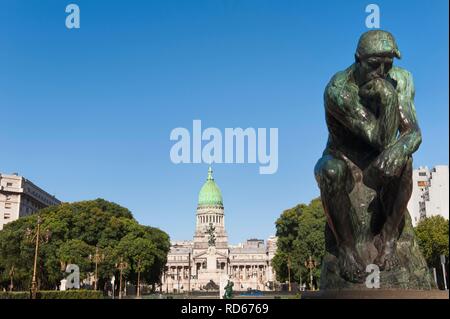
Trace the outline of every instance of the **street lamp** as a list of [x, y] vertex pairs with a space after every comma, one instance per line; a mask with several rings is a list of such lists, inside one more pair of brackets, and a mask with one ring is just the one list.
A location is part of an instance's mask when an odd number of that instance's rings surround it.
[[312, 270], [317, 267], [315, 266], [317, 265], [315, 260], [310, 256], [309, 255], [309, 260], [305, 261], [305, 267], [309, 269], [310, 271], [310, 284], [311, 290], [314, 290], [313, 285], [313, 277]]
[[288, 255], [288, 289], [290, 293], [291, 291], [291, 277], [290, 272], [291, 266], [290, 255]]
[[15, 271], [15, 268], [13, 264], [12, 266], [9, 273], [10, 279], [10, 292], [14, 291], [13, 290], [13, 279]]
[[36, 274], [37, 268], [37, 262], [40, 240], [44, 243], [48, 242], [51, 236], [51, 232], [47, 228], [44, 232], [44, 234], [41, 234], [40, 225], [42, 221], [41, 217], [38, 215], [37, 224], [37, 228], [35, 232], [29, 228], [26, 229], [26, 236], [31, 242], [35, 242], [35, 249], [34, 260], [33, 273], [31, 287], [31, 298], [36, 300], [37, 288]]
[[138, 273], [137, 282], [137, 298], [140, 298], [141, 296], [141, 290], [140, 285], [141, 287], [140, 278], [141, 272], [145, 269], [142, 264], [142, 261], [140, 257], [137, 261], [137, 265], [136, 269]]
[[90, 253], [89, 258], [90, 260], [95, 262], [95, 277], [94, 286], [94, 290], [97, 290], [98, 280], [98, 264], [102, 262], [105, 258], [105, 256], [104, 254], [100, 254], [99, 251], [98, 246], [96, 246], [96, 250], [94, 255], [91, 255]]
[[119, 299], [122, 299], [122, 284], [123, 270], [127, 268], [128, 268], [128, 263], [127, 263], [123, 261], [123, 257], [120, 257], [120, 262], [118, 263], [116, 263], [116, 269], [117, 267], [120, 271], [120, 275], [119, 292]]

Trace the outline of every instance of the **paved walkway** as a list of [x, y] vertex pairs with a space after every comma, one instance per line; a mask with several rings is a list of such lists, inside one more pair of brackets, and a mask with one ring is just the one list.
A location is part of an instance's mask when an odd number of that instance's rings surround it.
[[372, 290], [334, 290], [310, 292], [304, 292], [301, 298], [304, 299], [449, 299], [449, 291], [439, 290], [432, 290], [428, 291], [418, 290], [382, 290], [374, 289]]

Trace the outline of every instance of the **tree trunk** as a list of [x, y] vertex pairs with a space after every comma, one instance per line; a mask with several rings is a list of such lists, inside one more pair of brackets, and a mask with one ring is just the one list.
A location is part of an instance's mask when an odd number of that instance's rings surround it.
[[137, 287], [137, 297], [140, 297], [140, 271], [138, 271]]

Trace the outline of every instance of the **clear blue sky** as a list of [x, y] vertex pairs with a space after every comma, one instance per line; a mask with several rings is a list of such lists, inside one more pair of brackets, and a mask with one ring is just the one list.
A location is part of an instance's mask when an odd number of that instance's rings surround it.
[[[197, 196], [207, 174], [207, 164], [171, 164], [169, 153], [172, 144], [168, 136], [174, 127], [191, 128], [193, 119], [201, 119], [204, 127], [232, 127], [279, 128], [279, 169], [275, 175], [259, 175], [256, 164], [218, 164], [214, 166], [216, 180], [223, 193], [228, 234], [233, 244], [251, 237], [266, 238], [275, 232], [274, 223], [281, 211], [302, 202], [307, 202], [320, 194], [313, 176], [313, 167], [324, 148], [327, 137], [322, 99], [324, 87], [333, 74], [351, 64], [358, 38], [365, 30], [365, 7], [370, 1], [224, 0], [182, 1], [124, 1], [72, 0], [81, 8], [81, 30], [68, 30], [65, 26], [65, 8], [69, 1], [40, 0], [31, 1], [1, 0], [0, 21], [0, 173], [18, 172], [64, 201], [77, 201], [101, 197], [129, 208], [140, 223], [156, 226], [168, 232], [173, 239], [191, 239], [194, 231]], [[416, 89], [416, 108], [423, 134], [423, 142], [414, 159], [414, 166], [448, 164], [449, 127], [448, 60], [448, 0], [434, 1], [375, 1], [381, 7], [381, 28], [391, 31], [397, 39], [403, 58], [396, 63], [414, 74]]]

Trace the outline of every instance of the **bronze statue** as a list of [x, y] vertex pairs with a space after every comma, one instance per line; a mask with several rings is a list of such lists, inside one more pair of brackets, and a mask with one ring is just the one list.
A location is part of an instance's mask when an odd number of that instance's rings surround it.
[[224, 294], [223, 299], [232, 299], [233, 293], [233, 289], [234, 283], [232, 281], [228, 280], [227, 284], [224, 288], [225, 290]]
[[208, 246], [215, 246], [216, 243], [215, 228], [212, 223], [210, 223], [206, 230], [206, 232], [208, 235]]
[[[417, 122], [414, 103], [414, 86], [411, 72], [393, 65], [394, 58], [401, 58], [395, 39], [388, 31], [375, 30], [364, 33], [359, 40], [353, 65], [334, 75], [326, 87], [324, 97], [326, 121], [329, 132], [328, 142], [322, 157], [317, 163], [314, 170], [328, 222], [326, 229], [327, 255], [324, 259], [321, 286], [325, 288], [349, 287], [363, 282], [367, 275], [365, 266], [376, 263], [385, 276], [381, 281], [381, 286], [394, 287], [413, 286], [417, 288], [430, 287], [429, 275], [425, 262], [416, 245], [409, 215], [406, 208], [412, 191], [412, 155], [418, 148], [421, 142], [421, 132]], [[413, 277], [420, 272], [422, 278]]]

